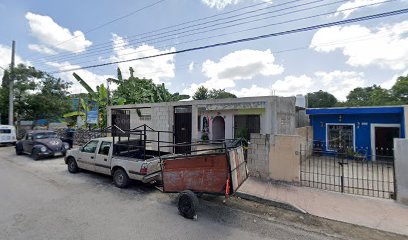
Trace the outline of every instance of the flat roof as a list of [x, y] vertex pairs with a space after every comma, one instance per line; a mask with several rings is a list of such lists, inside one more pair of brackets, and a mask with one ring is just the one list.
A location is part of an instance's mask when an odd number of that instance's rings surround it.
[[398, 114], [403, 112], [403, 106], [376, 106], [372, 107], [349, 107], [327, 108], [312, 108], [306, 109], [306, 114], [313, 115], [320, 115], [341, 114]]

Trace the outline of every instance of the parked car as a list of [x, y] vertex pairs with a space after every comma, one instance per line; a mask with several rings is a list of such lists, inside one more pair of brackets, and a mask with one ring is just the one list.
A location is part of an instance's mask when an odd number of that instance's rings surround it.
[[17, 140], [16, 139], [16, 131], [14, 126], [8, 125], [0, 125], [0, 144], [15, 144]]
[[[82, 169], [112, 176], [115, 186], [122, 188], [127, 187], [131, 179], [146, 183], [152, 182], [158, 179], [161, 171], [159, 155], [157, 151], [142, 149], [143, 144], [138, 140], [131, 140], [131, 142], [121, 142], [113, 144], [113, 138], [111, 137], [93, 139], [80, 148], [76, 149], [72, 149], [68, 151], [65, 157], [65, 162], [70, 173], [75, 173]], [[160, 152], [160, 155], [163, 156], [170, 153], [164, 152]]]
[[47, 130], [32, 130], [27, 132], [22, 140], [17, 141], [16, 146], [16, 154], [19, 155], [24, 154], [22, 153], [29, 154], [35, 160], [45, 157], [58, 156], [64, 156], [69, 148], [69, 144], [63, 141], [59, 138], [55, 132]]

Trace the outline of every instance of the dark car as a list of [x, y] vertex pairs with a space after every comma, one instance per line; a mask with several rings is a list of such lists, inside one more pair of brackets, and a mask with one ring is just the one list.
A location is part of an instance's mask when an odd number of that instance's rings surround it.
[[35, 161], [43, 157], [60, 156], [65, 156], [66, 152], [69, 148], [69, 144], [63, 141], [59, 138], [55, 132], [46, 130], [33, 130], [27, 132], [23, 139], [19, 140], [16, 144], [16, 154], [19, 155], [24, 154], [22, 153], [29, 154]]

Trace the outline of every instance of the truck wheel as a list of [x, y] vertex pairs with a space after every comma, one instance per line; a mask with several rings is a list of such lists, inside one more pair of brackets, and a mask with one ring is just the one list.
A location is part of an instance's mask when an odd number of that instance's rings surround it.
[[33, 151], [32, 149], [31, 157], [36, 161], [40, 159], [40, 158], [38, 150], [34, 149]]
[[196, 218], [196, 211], [198, 207], [199, 203], [197, 196], [191, 191], [189, 190], [184, 190], [186, 191], [181, 192], [178, 197], [178, 209], [180, 214], [184, 217], [189, 219], [193, 219]]
[[113, 180], [115, 185], [120, 188], [126, 188], [128, 186], [129, 182], [129, 178], [127, 174], [123, 169], [119, 168], [115, 170], [113, 176]]
[[76, 162], [74, 158], [70, 157], [67, 161], [68, 171], [71, 173], [76, 173], [80, 170], [79, 169]]

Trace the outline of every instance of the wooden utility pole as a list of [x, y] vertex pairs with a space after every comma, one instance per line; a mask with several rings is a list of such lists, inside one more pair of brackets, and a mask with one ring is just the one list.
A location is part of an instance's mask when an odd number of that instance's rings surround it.
[[13, 39], [12, 44], [12, 52], [10, 68], [9, 87], [9, 125], [14, 125], [14, 107], [13, 103], [14, 99], [14, 73], [15, 55], [15, 42]]

